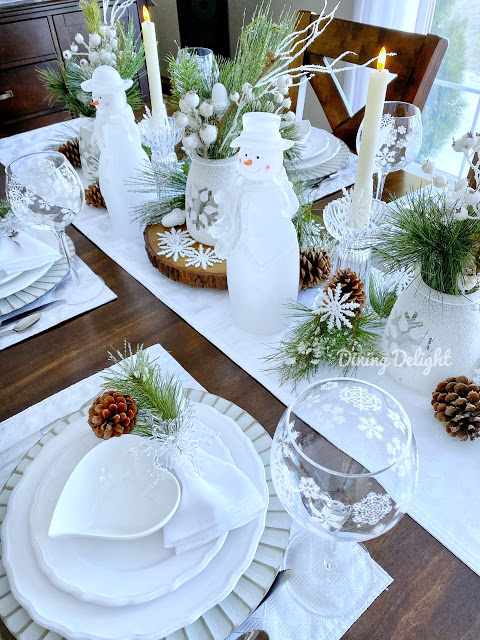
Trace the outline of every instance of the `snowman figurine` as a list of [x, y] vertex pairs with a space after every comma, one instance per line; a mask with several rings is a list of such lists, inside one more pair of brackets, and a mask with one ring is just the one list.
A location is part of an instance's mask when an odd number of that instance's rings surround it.
[[221, 258], [227, 258], [227, 275], [230, 303], [233, 320], [240, 327], [248, 332], [262, 334], [276, 333], [285, 327], [285, 304], [297, 298], [299, 279], [299, 249], [296, 232], [291, 219], [298, 209], [299, 204], [283, 165], [283, 152], [292, 146], [294, 142], [283, 139], [279, 131], [280, 117], [274, 114], [253, 112], [243, 115], [243, 131], [230, 145], [235, 148], [240, 147], [236, 176], [229, 190], [217, 193], [216, 200], [219, 205], [220, 218], [213, 227], [212, 234], [218, 238], [214, 252]]
[[92, 138], [92, 142], [98, 142], [100, 153], [98, 170], [100, 190], [104, 199], [115, 231], [126, 238], [131, 239], [133, 233], [139, 237], [140, 229], [138, 223], [133, 222], [131, 217], [132, 209], [151, 199], [150, 195], [133, 192], [130, 182], [138, 175], [138, 170], [149, 161], [148, 157], [142, 147], [140, 134], [137, 127], [132, 109], [127, 103], [126, 92], [134, 82], [130, 79], [123, 80], [117, 70], [106, 64], [95, 69], [90, 79], [81, 84], [83, 91], [92, 93], [92, 103], [97, 110]]

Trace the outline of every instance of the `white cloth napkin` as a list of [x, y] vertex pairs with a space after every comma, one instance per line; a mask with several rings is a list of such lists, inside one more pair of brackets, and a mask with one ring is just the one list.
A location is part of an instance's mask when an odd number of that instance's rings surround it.
[[42, 241], [33, 235], [25, 231], [19, 231], [14, 237], [0, 237], [0, 278], [3, 277], [21, 273], [25, 271], [35, 269], [58, 260], [61, 256], [57, 248], [47, 243]]
[[[215, 422], [220, 414], [210, 406], [196, 404], [196, 414], [199, 422], [194, 427], [196, 433], [210, 436], [209, 440], [204, 440], [198, 452], [197, 461], [200, 473], [188, 466], [179, 464], [174, 469], [181, 486], [182, 493], [178, 509], [173, 517], [164, 527], [164, 543], [167, 548], [174, 548], [177, 554], [197, 548], [223, 535], [231, 530], [242, 526], [254, 519], [267, 508], [264, 499], [247, 476], [236, 467], [228, 450], [215, 435]], [[234, 423], [231, 428], [238, 428]]]

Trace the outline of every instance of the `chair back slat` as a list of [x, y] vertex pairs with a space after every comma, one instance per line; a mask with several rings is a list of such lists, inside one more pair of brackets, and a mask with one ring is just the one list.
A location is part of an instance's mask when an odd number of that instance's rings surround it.
[[[344, 61], [349, 64], [361, 65], [377, 55], [383, 45], [388, 51], [397, 53], [387, 59], [387, 69], [396, 75], [387, 88], [387, 100], [395, 100], [409, 102], [423, 109], [440, 65], [448, 46], [448, 41], [444, 38], [430, 34], [426, 35], [411, 33], [334, 18], [323, 33], [319, 35], [306, 51], [301, 62], [297, 59], [294, 66], [305, 64], [323, 64], [323, 57], [334, 59], [338, 57], [345, 51], [355, 52], [344, 57]], [[310, 82], [321, 104], [333, 132], [354, 150], [356, 133], [363, 116], [363, 109], [350, 116], [342, 98], [330, 75], [326, 73], [314, 75]], [[303, 29], [315, 19], [316, 15], [306, 11], [300, 11], [297, 30]], [[291, 90], [292, 110], [296, 105], [298, 88]]]

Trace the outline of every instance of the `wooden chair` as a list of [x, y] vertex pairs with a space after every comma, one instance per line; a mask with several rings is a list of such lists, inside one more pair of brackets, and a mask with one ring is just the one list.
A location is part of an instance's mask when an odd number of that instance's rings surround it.
[[[387, 68], [398, 76], [388, 85], [386, 99], [410, 102], [423, 109], [440, 65], [448, 46], [448, 39], [431, 34], [423, 35], [363, 24], [335, 18], [325, 30], [304, 53], [303, 60], [295, 60], [295, 66], [302, 64], [325, 64], [326, 58], [334, 59], [346, 50], [355, 51], [358, 55], [345, 56], [346, 63], [361, 64], [378, 55], [381, 47], [385, 46], [388, 52], [394, 52], [398, 55], [387, 58]], [[330, 74], [326, 73], [318, 73], [310, 81], [312, 86], [322, 106], [334, 134], [341, 139], [354, 151], [357, 132], [363, 117], [363, 108], [351, 117], [343, 98]], [[309, 11], [299, 11], [298, 30], [306, 28], [317, 16]], [[291, 91], [292, 109], [295, 109], [298, 92], [297, 88]]]

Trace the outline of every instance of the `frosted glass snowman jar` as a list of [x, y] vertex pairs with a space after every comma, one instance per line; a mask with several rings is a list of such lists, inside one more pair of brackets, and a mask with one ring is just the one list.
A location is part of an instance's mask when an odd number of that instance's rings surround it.
[[251, 333], [264, 334], [276, 333], [286, 327], [286, 303], [297, 300], [299, 273], [299, 250], [296, 232], [291, 220], [298, 208], [298, 201], [283, 166], [283, 152], [294, 143], [282, 138], [279, 129], [281, 117], [268, 113], [248, 113], [243, 116], [243, 130], [239, 137], [230, 143], [232, 147], [240, 147], [237, 162], [237, 171], [228, 191], [220, 191], [215, 198], [219, 204], [220, 217], [213, 227], [213, 233], [218, 239], [214, 249], [218, 257], [227, 257], [227, 278], [232, 319], [241, 328]]
[[382, 347], [389, 364], [387, 371], [398, 382], [418, 392], [430, 394], [439, 382], [449, 377], [461, 375], [472, 377], [476, 368], [480, 368], [480, 290], [473, 293], [455, 296], [441, 293], [427, 286], [419, 273], [413, 281], [399, 296], [388, 319], [382, 339]]
[[218, 204], [214, 199], [219, 190], [226, 190], [234, 178], [238, 161], [237, 155], [223, 159], [214, 159], [204, 158], [192, 151], [192, 163], [187, 178], [185, 199], [186, 209], [186, 224], [188, 232], [196, 241], [205, 245], [214, 246], [217, 240], [211, 235], [211, 227], [219, 218]]
[[98, 143], [100, 154], [98, 166], [100, 188], [115, 232], [126, 240], [141, 239], [141, 230], [139, 224], [133, 220], [133, 211], [138, 207], [155, 196], [132, 191], [131, 182], [145, 165], [149, 163], [149, 159], [142, 147], [140, 133], [137, 127], [131, 106], [127, 104], [126, 91], [133, 83], [131, 79], [123, 80], [117, 70], [107, 65], [101, 65], [94, 70], [92, 78], [82, 83], [81, 87], [84, 91], [92, 93], [92, 104], [96, 106], [97, 113], [91, 142]]

